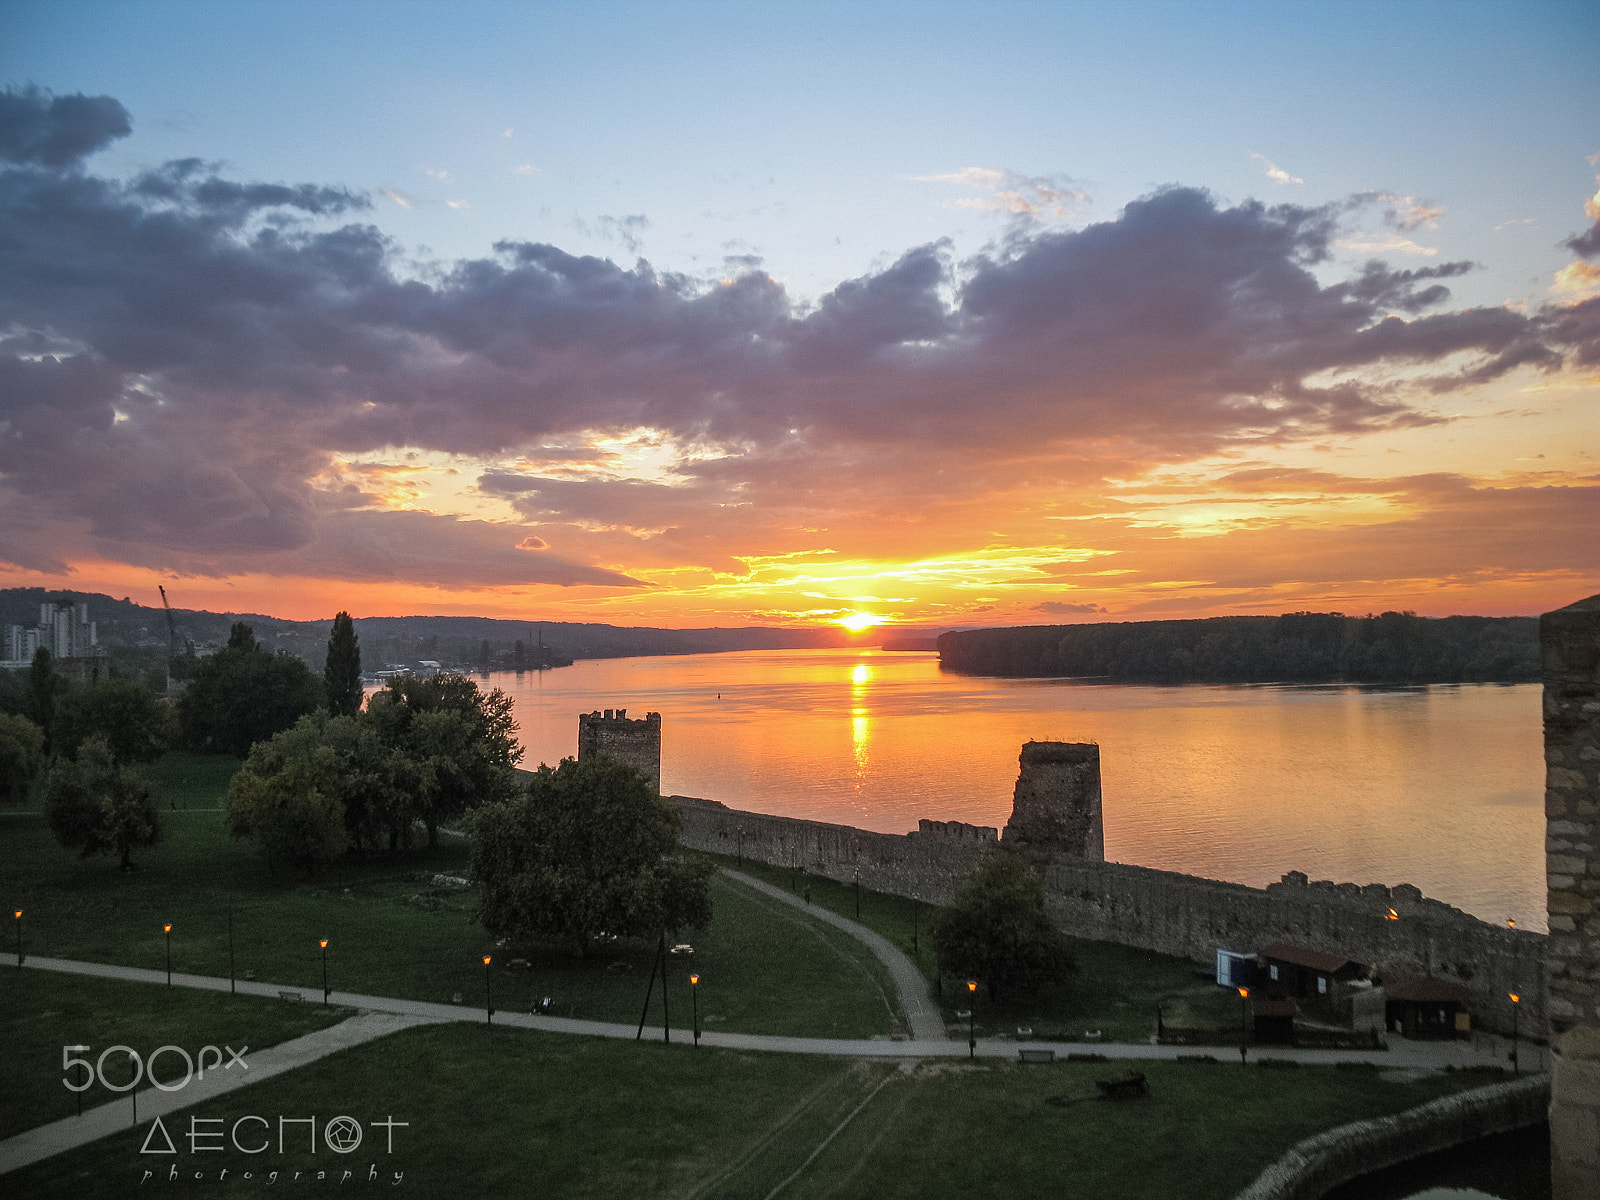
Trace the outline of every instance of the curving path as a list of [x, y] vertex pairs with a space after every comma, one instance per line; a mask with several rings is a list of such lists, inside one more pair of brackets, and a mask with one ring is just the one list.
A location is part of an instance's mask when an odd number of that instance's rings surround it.
[[926, 978], [907, 956], [880, 934], [859, 923], [807, 902], [777, 886], [728, 868], [723, 868], [724, 875], [753, 890], [802, 910], [817, 920], [840, 929], [865, 944], [887, 968], [895, 985], [914, 1040], [920, 1042], [949, 1040], [939, 1008], [930, 994]]

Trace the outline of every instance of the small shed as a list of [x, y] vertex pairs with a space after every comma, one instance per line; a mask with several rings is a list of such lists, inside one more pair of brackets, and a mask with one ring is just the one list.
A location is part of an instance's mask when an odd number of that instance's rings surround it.
[[1293, 1000], [1252, 999], [1251, 1003], [1254, 1039], [1257, 1044], [1272, 1045], [1291, 1045], [1294, 1041], [1294, 1020], [1296, 1006]]
[[1409, 1038], [1428, 1039], [1449, 1039], [1470, 1029], [1470, 1019], [1466, 1010], [1467, 991], [1462, 985], [1428, 976], [1423, 976], [1402, 981], [1386, 988], [1386, 1019], [1389, 1027]]
[[1260, 964], [1256, 982], [1273, 998], [1300, 1000], [1309, 1004], [1331, 1008], [1337, 1006], [1346, 983], [1367, 978], [1367, 966], [1340, 955], [1285, 943], [1276, 943], [1262, 947], [1258, 953]]

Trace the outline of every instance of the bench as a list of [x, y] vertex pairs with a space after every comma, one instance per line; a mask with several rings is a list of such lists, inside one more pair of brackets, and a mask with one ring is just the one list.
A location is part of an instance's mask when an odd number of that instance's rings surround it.
[[1019, 1061], [1025, 1064], [1048, 1064], [1055, 1062], [1055, 1050], [1046, 1048], [1020, 1048], [1019, 1053]]
[[1133, 1072], [1125, 1076], [1109, 1080], [1097, 1080], [1095, 1085], [1104, 1099], [1119, 1101], [1148, 1096], [1148, 1089], [1145, 1076], [1142, 1072]]
[[280, 990], [278, 993], [280, 999], [287, 1002], [303, 1002], [303, 996], [299, 991], [287, 990]]

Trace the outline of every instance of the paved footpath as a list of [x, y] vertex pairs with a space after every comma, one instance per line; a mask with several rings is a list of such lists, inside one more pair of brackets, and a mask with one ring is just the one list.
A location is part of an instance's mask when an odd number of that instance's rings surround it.
[[723, 868], [723, 874], [756, 891], [800, 909], [816, 919], [841, 929], [866, 945], [887, 968], [895, 985], [914, 1041], [945, 1041], [949, 1039], [939, 1008], [931, 996], [926, 979], [920, 970], [904, 953], [875, 931], [861, 924], [809, 903], [781, 888], [734, 870]]
[[[334, 991], [328, 997], [332, 1005], [357, 1008], [358, 1017], [247, 1056], [248, 1074], [214, 1070], [177, 1092], [137, 1091], [140, 1123], [417, 1024], [485, 1021], [487, 1013], [470, 1007]], [[919, 997], [922, 1007], [912, 1010], [913, 999], [904, 1000], [915, 1029], [928, 1030], [930, 1017], [937, 1027], [931, 1037], [918, 1033], [908, 1040], [807, 1038], [715, 1031], [701, 1033], [703, 1045], [740, 1050], [899, 1060], [965, 1056], [970, 1048], [948, 1037], [918, 972], [919, 994], [895, 974], [903, 997]], [[1395, 1039], [1388, 1051], [1299, 1050], [1285, 1047], [1252, 1048], [1250, 1057], [1267, 1056], [1310, 1064], [1361, 1061], [1402, 1071], [1505, 1064], [1502, 1050], [1458, 1042], [1412, 1042]], [[0, 1175], [106, 1136], [132, 1125], [132, 1100], [121, 1099], [0, 1142]], [[1237, 1050], [1210, 1050], [1149, 1044], [1018, 1042], [1008, 1039], [979, 1040], [972, 1055], [987, 1059], [1015, 1059], [1020, 1049], [1054, 1052], [1057, 1058], [1093, 1053], [1108, 1060], [1171, 1060], [1204, 1052], [1228, 1062]], [[639, 1034], [637, 1025], [501, 1011], [493, 1013], [494, 1024], [561, 1034], [633, 1039]], [[165, 971], [29, 956], [24, 967], [165, 986]], [[288, 994], [308, 1003], [318, 1000], [318, 989], [239, 980], [233, 986], [242, 994], [276, 999]], [[230, 990], [229, 979], [173, 972], [171, 985], [216, 992]], [[853, 933], [862, 927], [812, 906], [808, 911]], [[691, 1043], [691, 1034], [681, 1028], [671, 1032], [679, 1044]], [[883, 946], [913, 972], [915, 967], [884, 940]], [[763, 892], [770, 886], [730, 872]], [[661, 1031], [647, 1027], [643, 1035], [653, 1041]], [[770, 892], [790, 900], [780, 888]]]
[[[370, 1012], [261, 1051], [240, 1050], [243, 1066], [231, 1060], [226, 1067], [212, 1066], [202, 1078], [191, 1079], [178, 1090], [136, 1089], [136, 1100], [126, 1097], [88, 1109], [80, 1116], [67, 1117], [0, 1142], [0, 1175], [22, 1168], [65, 1151], [122, 1131], [132, 1126], [136, 1102], [138, 1122], [143, 1127], [156, 1118], [261, 1081], [332, 1054], [412, 1026], [429, 1023], [429, 1018]], [[175, 1125], [168, 1133], [175, 1145], [180, 1136]], [[174, 1070], [172, 1058], [164, 1059], [163, 1070]]]

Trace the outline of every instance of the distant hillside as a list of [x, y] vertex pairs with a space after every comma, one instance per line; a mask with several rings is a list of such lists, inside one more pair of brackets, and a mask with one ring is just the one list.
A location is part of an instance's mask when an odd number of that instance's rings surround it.
[[1188, 683], [1351, 682], [1357, 683], [1536, 682], [1540, 671], [1537, 618], [1425, 617], [1391, 611], [1378, 616], [1348, 617], [1341, 614], [1297, 613], [1273, 617], [1234, 617], [1188, 620], [998, 628], [945, 633], [937, 641], [943, 668], [957, 672], [1006, 676], [1067, 676], [1142, 683]]
[[[444, 616], [356, 618], [365, 669], [374, 670], [389, 662], [413, 662], [421, 658], [477, 666], [486, 661], [496, 669], [509, 665], [517, 641], [530, 653], [541, 639], [554, 656], [573, 659], [718, 652], [753, 649], [812, 648], [851, 644], [851, 637], [841, 629], [731, 628], [670, 629], [603, 624]], [[100, 639], [107, 647], [167, 647], [170, 637], [163, 610], [100, 594], [13, 587], [0, 590], [0, 624], [36, 624], [40, 602], [87, 602]], [[173, 616], [180, 639], [201, 647], [224, 644], [234, 621], [249, 622], [261, 644], [297, 655], [320, 671], [332, 620], [300, 622], [258, 614], [220, 613], [174, 607]]]

